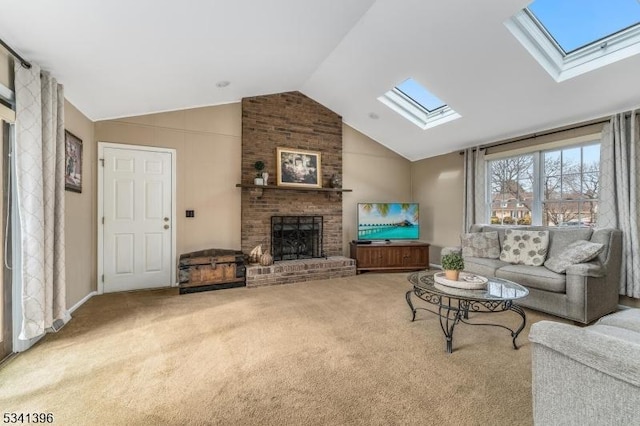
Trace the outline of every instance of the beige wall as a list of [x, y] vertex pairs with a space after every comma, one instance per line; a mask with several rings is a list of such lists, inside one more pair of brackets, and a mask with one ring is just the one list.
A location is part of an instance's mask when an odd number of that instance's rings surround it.
[[[170, 148], [175, 149], [177, 154], [177, 217], [174, 223], [177, 227], [177, 254], [210, 248], [240, 249], [240, 210], [241, 190], [234, 185], [240, 182], [241, 136], [241, 103], [232, 104], [103, 121], [95, 123], [95, 141]], [[195, 209], [195, 218], [185, 218], [185, 209]]]
[[430, 251], [430, 262], [439, 264], [440, 258], [440, 249], [446, 246], [459, 245], [459, 238], [462, 226], [463, 172], [463, 158], [458, 152], [434, 157], [412, 163], [411, 172], [412, 178], [412, 194], [415, 201], [420, 203], [421, 212], [421, 229], [422, 239], [431, 244]]
[[[177, 150], [177, 212], [178, 254], [211, 247], [240, 249], [240, 226], [241, 190], [234, 185], [240, 181], [241, 141], [241, 103], [232, 104], [97, 122], [95, 126], [95, 141], [173, 148]], [[343, 196], [343, 227], [344, 253], [348, 254], [348, 242], [355, 237], [356, 203], [363, 201], [411, 201], [410, 180], [410, 162], [348, 126], [343, 125], [343, 187], [355, 189]], [[185, 219], [185, 209], [195, 209], [195, 219]]]
[[14, 88], [13, 81], [13, 60], [4, 48], [0, 47], [0, 83], [12, 89]]
[[[14, 89], [13, 66], [13, 58], [0, 46], [0, 85], [7, 87], [12, 90]], [[0, 104], [0, 119], [3, 119], [7, 121], [13, 121], [15, 117], [14, 111], [2, 104]]]
[[[344, 254], [348, 256], [349, 250], [348, 246], [350, 241], [357, 238], [356, 210], [358, 202], [409, 202], [414, 201], [411, 192], [411, 164], [408, 160], [347, 125], [343, 125], [343, 188], [353, 189], [353, 192], [345, 192], [343, 196], [343, 246]], [[427, 241], [423, 231], [420, 239]]]
[[96, 277], [96, 230], [95, 226], [96, 208], [95, 172], [96, 156], [94, 137], [94, 124], [69, 102], [65, 100], [65, 128], [83, 141], [82, 193], [65, 192], [65, 210], [66, 276], [67, 284], [66, 295], [67, 307], [71, 308], [91, 292], [97, 290]]

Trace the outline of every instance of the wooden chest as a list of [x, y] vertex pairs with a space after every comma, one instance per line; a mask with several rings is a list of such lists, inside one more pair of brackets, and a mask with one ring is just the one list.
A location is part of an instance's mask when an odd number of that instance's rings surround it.
[[245, 285], [245, 257], [242, 251], [222, 249], [211, 249], [188, 253], [180, 255], [179, 266], [179, 280], [180, 294], [225, 288], [236, 287]]

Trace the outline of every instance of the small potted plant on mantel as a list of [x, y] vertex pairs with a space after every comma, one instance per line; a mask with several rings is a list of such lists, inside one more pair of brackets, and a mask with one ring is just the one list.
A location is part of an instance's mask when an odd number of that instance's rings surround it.
[[461, 254], [457, 252], [453, 252], [442, 256], [441, 261], [441, 265], [445, 273], [445, 277], [450, 280], [454, 281], [458, 281], [459, 277], [459, 272], [464, 269], [464, 261]]
[[262, 174], [263, 171], [265, 167], [265, 165], [263, 161], [256, 161], [254, 164], [254, 168], [255, 168], [257, 173], [257, 177], [254, 180], [254, 184], [257, 185], [264, 185], [264, 180]]

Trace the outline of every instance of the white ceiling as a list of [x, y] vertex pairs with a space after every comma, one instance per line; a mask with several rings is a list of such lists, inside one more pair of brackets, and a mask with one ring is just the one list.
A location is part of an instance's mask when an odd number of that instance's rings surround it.
[[[507, 30], [503, 22], [528, 4], [527, 0], [189, 0], [180, 2], [165, 0], [32, 0], [28, 1], [0, 0], [0, 38], [29, 60], [50, 71], [65, 87], [66, 98], [93, 121], [238, 101], [243, 97], [298, 90], [341, 115], [345, 122], [412, 161], [477, 145], [601, 117], [640, 106], [640, 54], [561, 83], [556, 83]], [[463, 116], [457, 120], [423, 131], [379, 102], [377, 98], [407, 78], [412, 76]], [[227, 80], [232, 84], [225, 88], [216, 87], [217, 82]], [[369, 113], [378, 114], [379, 120], [370, 119]]]

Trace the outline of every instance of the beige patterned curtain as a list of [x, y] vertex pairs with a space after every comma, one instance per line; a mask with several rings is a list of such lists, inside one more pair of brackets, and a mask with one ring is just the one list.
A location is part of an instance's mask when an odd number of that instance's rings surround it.
[[22, 323], [20, 329], [19, 339], [28, 340], [41, 335], [58, 319], [66, 322], [70, 318], [66, 308], [65, 291], [64, 216], [64, 97], [62, 87], [46, 73], [41, 73], [38, 65], [32, 64], [32, 69], [26, 69], [16, 62], [15, 69], [16, 112], [16, 133], [15, 164], [17, 193], [15, 198], [18, 206], [20, 243], [20, 266], [22, 279], [20, 283]]
[[639, 224], [640, 218], [638, 206], [640, 199], [640, 182], [638, 174], [640, 170], [640, 109], [629, 113], [615, 114], [603, 128], [601, 148], [600, 195], [597, 225], [601, 227], [617, 228], [623, 231], [623, 252], [621, 278], [619, 293], [631, 297], [640, 298], [640, 243]]
[[485, 223], [487, 219], [486, 216], [486, 201], [485, 197], [486, 191], [486, 180], [484, 150], [477, 148], [469, 148], [464, 151], [464, 186], [463, 217], [462, 232], [465, 233], [469, 231], [470, 226], [476, 223]]

